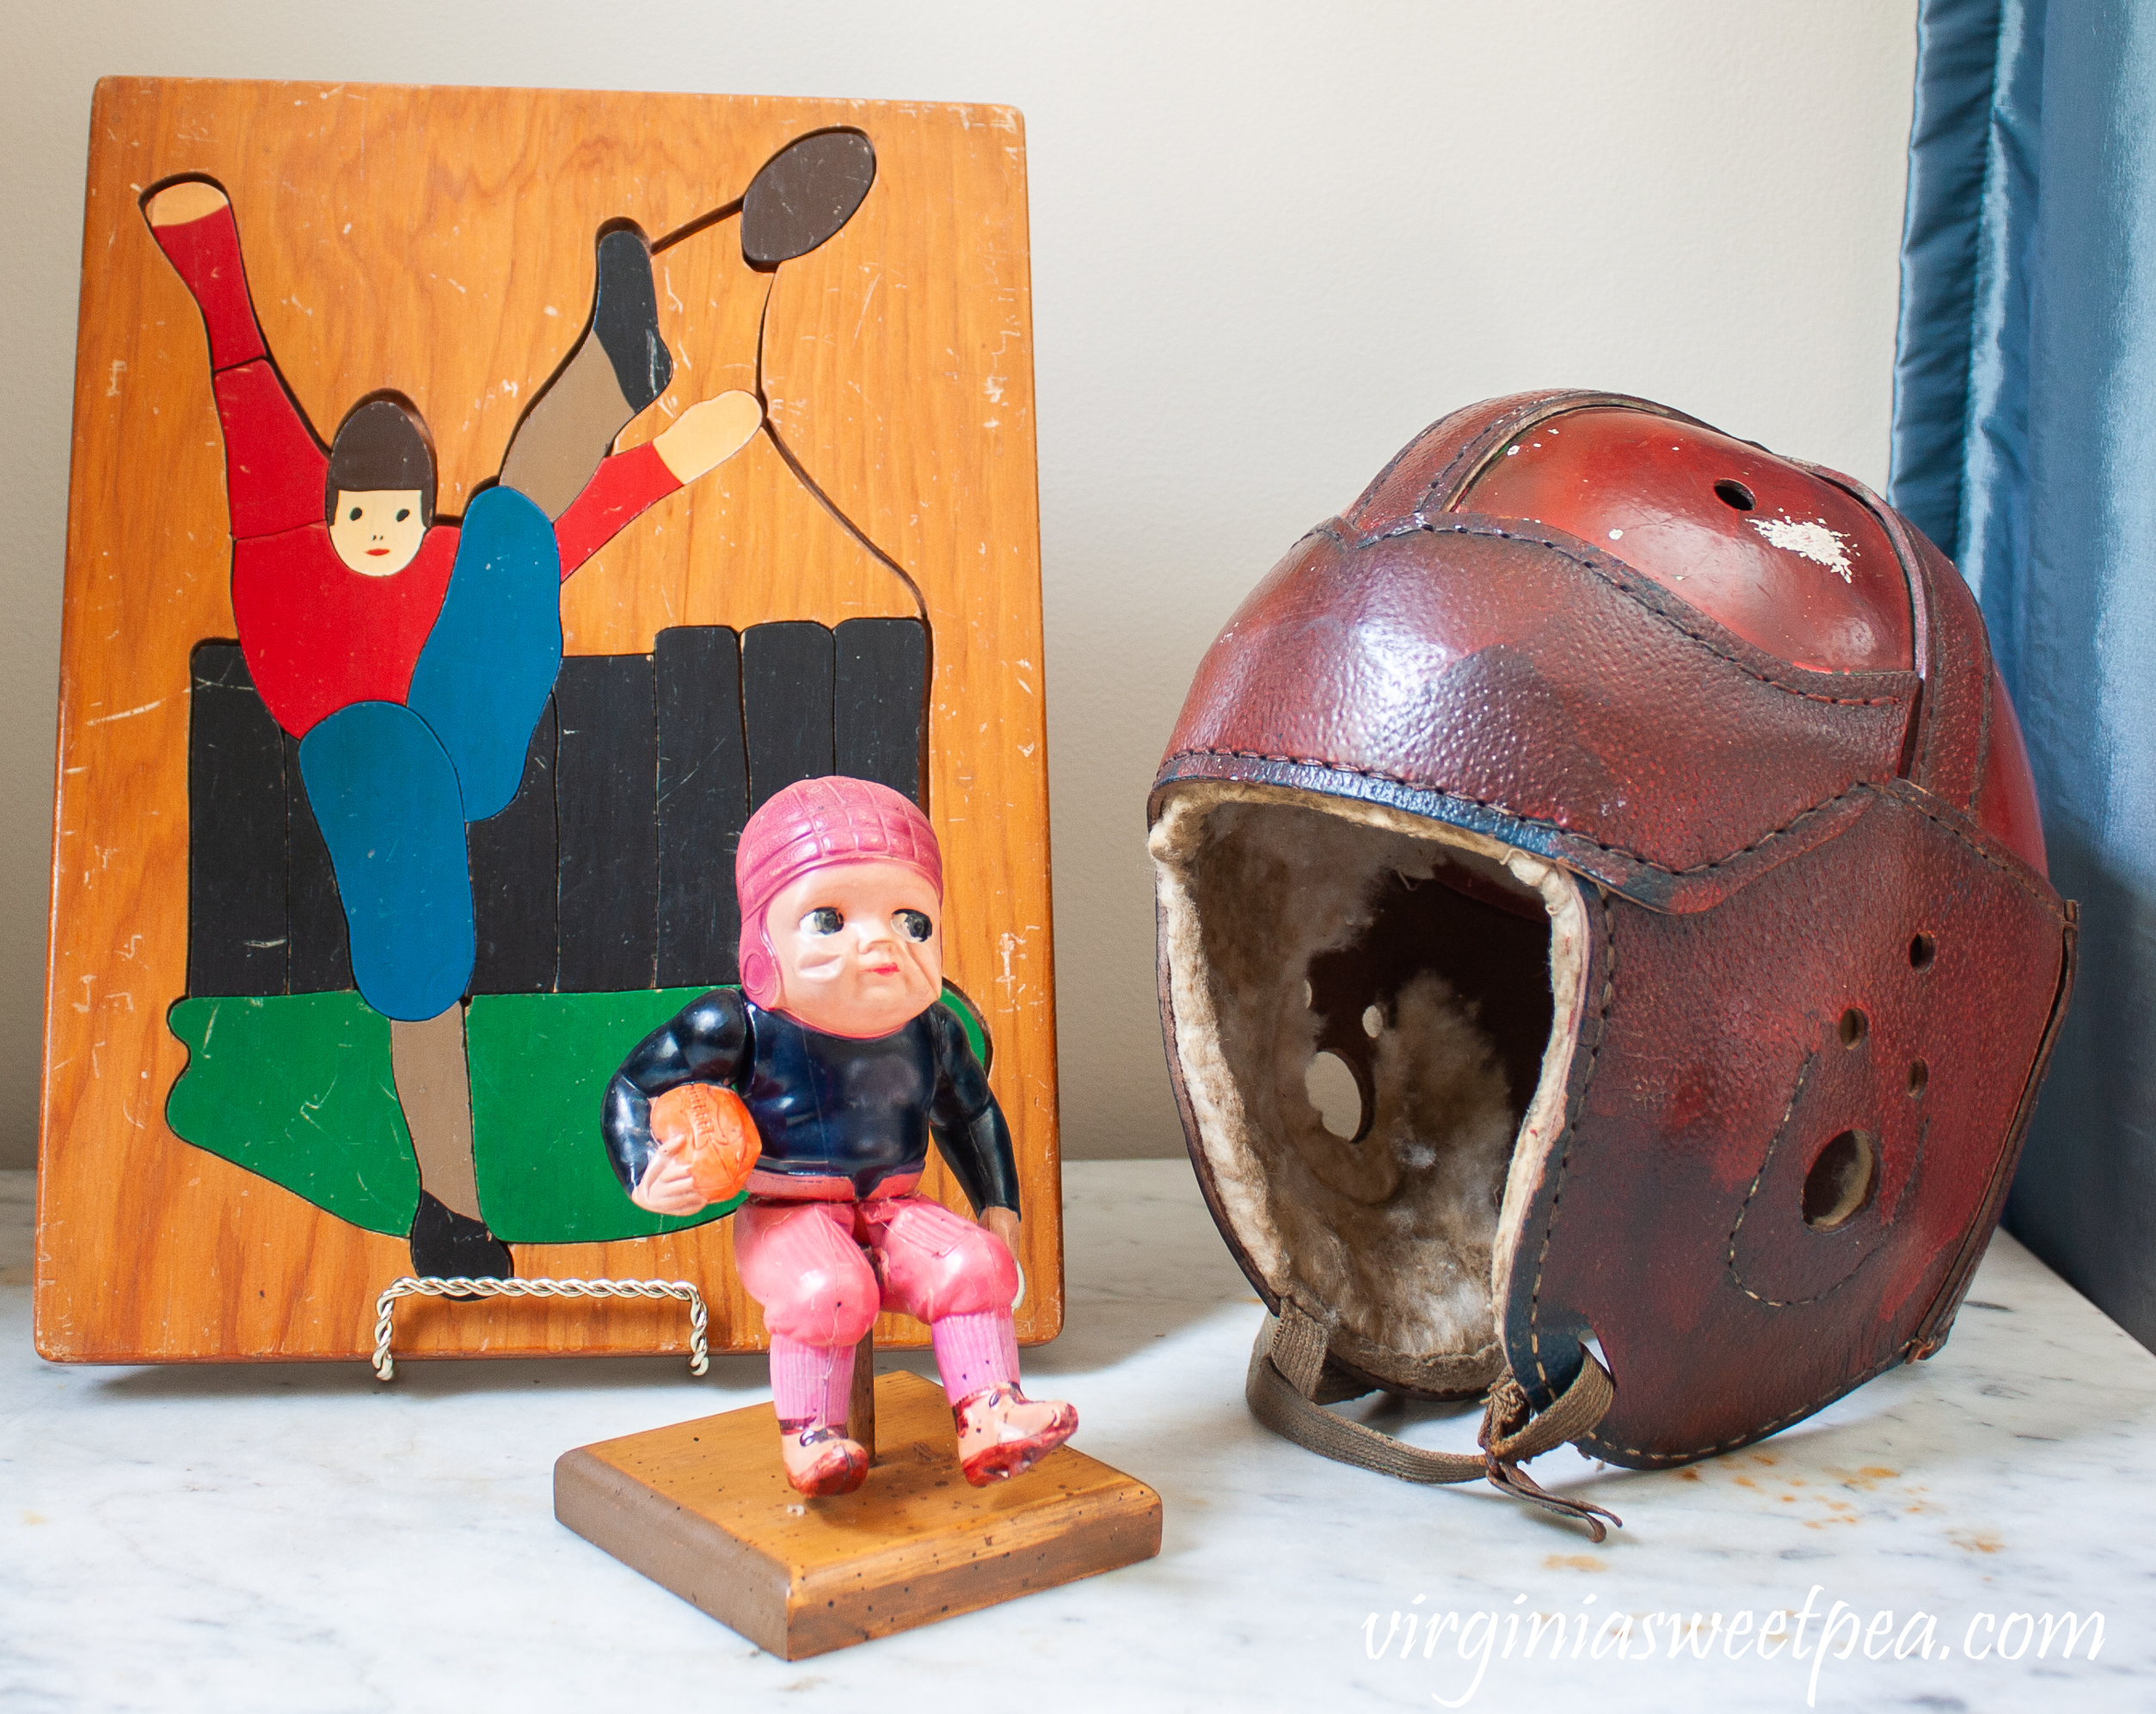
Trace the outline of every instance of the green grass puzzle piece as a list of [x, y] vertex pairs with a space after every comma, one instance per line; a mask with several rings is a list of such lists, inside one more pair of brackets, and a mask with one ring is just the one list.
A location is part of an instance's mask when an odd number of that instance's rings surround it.
[[389, 1023], [351, 992], [293, 996], [188, 998], [175, 1003], [168, 1015], [169, 1028], [189, 1049], [189, 1062], [168, 1097], [166, 1115], [170, 1129], [185, 1140], [286, 1188], [338, 1218], [377, 1232], [402, 1237], [409, 1232], [419, 1196], [418, 1170], [391, 1078]]
[[953, 983], [945, 980], [939, 1003], [958, 1020], [985, 1076], [992, 1072], [992, 1042], [987, 1032], [985, 1020], [972, 1000]]
[[739, 1196], [684, 1218], [654, 1215], [631, 1203], [611, 1168], [599, 1131], [605, 1091], [612, 1076], [636, 1044], [708, 988], [692, 987], [624, 992], [476, 995], [466, 1014], [476, 1155], [481, 1205], [491, 1231], [507, 1242], [580, 1244], [648, 1237], [703, 1224], [733, 1211]]

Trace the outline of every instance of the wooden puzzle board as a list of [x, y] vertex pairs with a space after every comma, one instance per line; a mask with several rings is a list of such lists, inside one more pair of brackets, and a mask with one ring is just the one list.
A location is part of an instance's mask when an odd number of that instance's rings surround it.
[[[112, 1362], [361, 1357], [371, 1348], [375, 1293], [412, 1269], [403, 1238], [365, 1228], [173, 1133], [165, 1104], [189, 1057], [167, 1013], [188, 993], [190, 651], [236, 636], [224, 452], [200, 314], [144, 223], [142, 193], [178, 173], [213, 178], [230, 196], [258, 317], [279, 372], [320, 434], [375, 389], [394, 388], [416, 405], [433, 435], [442, 513], [454, 515], [494, 471], [531, 396], [571, 351], [591, 301], [594, 235], [624, 218], [648, 233], [673, 383], [618, 443], [649, 439], [685, 407], [733, 387], [762, 391], [768, 424], [734, 460], [660, 502], [562, 586], [566, 673], [580, 657], [649, 657], [667, 629], [918, 618], [930, 632], [924, 789], [947, 862], [947, 975], [977, 1004], [994, 1042], [992, 1084], [1014, 1133], [1024, 1207], [1023, 1339], [1053, 1337], [1063, 1314], [1024, 144], [1018, 115], [998, 108], [703, 96], [115, 79], [99, 85], [91, 129], [66, 570], [35, 1287], [37, 1348], [49, 1359]], [[876, 176], [857, 212], [821, 248], [766, 273], [742, 262], [731, 205], [782, 144], [827, 127], [855, 128], [873, 142]], [[431, 1302], [399, 1319], [398, 1355], [679, 1350], [682, 1318], [670, 1305]], [[689, 1278], [709, 1298], [715, 1348], [760, 1345], [759, 1316], [735, 1280], [728, 1220], [648, 1238], [513, 1244], [519, 1275]], [[595, 1109], [588, 1133], [531, 1136], [531, 1159], [600, 1146]], [[922, 1343], [918, 1324], [884, 1317], [879, 1342]], [[964, 1207], [934, 1155], [924, 1189]]]

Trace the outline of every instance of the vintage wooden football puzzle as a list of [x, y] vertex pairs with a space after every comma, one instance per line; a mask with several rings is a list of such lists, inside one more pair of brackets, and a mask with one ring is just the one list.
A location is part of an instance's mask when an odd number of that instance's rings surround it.
[[[947, 1005], [982, 1056], [1012, 1132], [1024, 1201], [1023, 1340], [1053, 1336], [1063, 1309], [1024, 154], [1018, 115], [1002, 108], [402, 87], [107, 79], [95, 98], [89, 160], [66, 574], [35, 1290], [37, 1348], [50, 1359], [101, 1361], [360, 1357], [372, 1348], [375, 1297], [433, 1237], [484, 1226], [524, 1277], [689, 1279], [709, 1299], [715, 1348], [755, 1348], [764, 1332], [734, 1269], [727, 1202], [679, 1219], [635, 1207], [610, 1169], [599, 1125], [608, 1078], [636, 1041], [699, 992], [737, 981], [733, 847], [748, 813], [792, 781], [838, 771], [881, 782], [923, 806], [945, 853]], [[680, 1349], [683, 1318], [670, 1303], [426, 1300], [399, 1318], [398, 1357]], [[923, 1189], [964, 1210], [955, 1183], [933, 1156]], [[919, 1344], [918, 1324], [884, 1317], [880, 1342]]]
[[798, 1660], [1133, 1563], [1159, 1552], [1162, 1528], [1160, 1497], [1148, 1486], [1067, 1446], [1025, 1473], [986, 1488], [970, 1488], [960, 1475], [951, 1415], [941, 1388], [909, 1373], [876, 1377], [874, 1419], [879, 1450], [863, 1489], [851, 1494], [807, 1501], [787, 1484], [771, 1406], [751, 1407], [572, 1450], [556, 1464], [556, 1510], [560, 1521], [772, 1653]]

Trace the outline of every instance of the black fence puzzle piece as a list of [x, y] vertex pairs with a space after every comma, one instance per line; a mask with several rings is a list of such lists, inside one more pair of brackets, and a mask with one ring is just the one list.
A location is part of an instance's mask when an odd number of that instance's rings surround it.
[[298, 759], [299, 740], [284, 734], [284, 769], [287, 831], [288, 909], [290, 927], [289, 992], [295, 993], [336, 992], [353, 986], [349, 945], [349, 932], [329, 853], [307, 797]]
[[188, 990], [191, 993], [243, 996], [280, 994], [289, 987], [289, 931], [285, 750], [282, 733], [256, 693], [237, 642], [209, 640], [192, 650], [188, 734], [189, 887]]
[[836, 648], [832, 630], [812, 621], [782, 621], [752, 627], [744, 634], [742, 646], [742, 703], [746, 738], [752, 813], [783, 788], [797, 781], [832, 774], [835, 770], [832, 703]]
[[556, 696], [550, 695], [534, 728], [517, 795], [507, 808], [492, 818], [468, 825], [467, 836], [474, 899], [476, 951], [470, 989], [475, 993], [547, 992], [556, 986], [559, 962], [558, 843], [556, 796], [557, 710]]
[[655, 986], [657, 906], [656, 729], [653, 663], [648, 655], [571, 657], [564, 660], [555, 693], [558, 717], [556, 782], [559, 845], [557, 987], [562, 992], [623, 992]]
[[905, 618], [860, 618], [842, 622], [834, 633], [836, 670], [833, 703], [834, 772], [878, 782], [921, 803], [929, 662], [927, 628], [918, 620]]
[[658, 982], [660, 986], [716, 986], [738, 980], [739, 909], [734, 886], [734, 859], [748, 811], [747, 759], [743, 730], [740, 642], [734, 630], [720, 627], [684, 627], [660, 631], [653, 654], [658, 734]]

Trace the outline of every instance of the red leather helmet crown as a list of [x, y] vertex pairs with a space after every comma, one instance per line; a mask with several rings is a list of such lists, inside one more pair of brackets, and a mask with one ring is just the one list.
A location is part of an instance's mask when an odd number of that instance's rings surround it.
[[[1189, 1147], [1216, 1220], [1290, 1342], [1253, 1361], [1252, 1404], [1280, 1420], [1283, 1377], [1305, 1400], [1385, 1388], [1428, 1397], [1493, 1392], [1489, 1472], [1509, 1486], [1539, 1438], [1526, 1415], [1587, 1394], [1549, 1432], [1618, 1465], [1668, 1465], [1741, 1445], [1803, 1417], [1889, 1366], [1938, 1348], [1997, 1217], [2072, 975], [2074, 914], [2049, 886], [2026, 757], [1970, 593], [1938, 550], [1863, 487], [1636, 399], [1562, 392], [1489, 402], [1443, 420], [1407, 446], [1348, 513], [1305, 535], [1242, 605], [1201, 666], [1152, 794], [1163, 1023]], [[1333, 1453], [1393, 1469], [1374, 1435]]]

